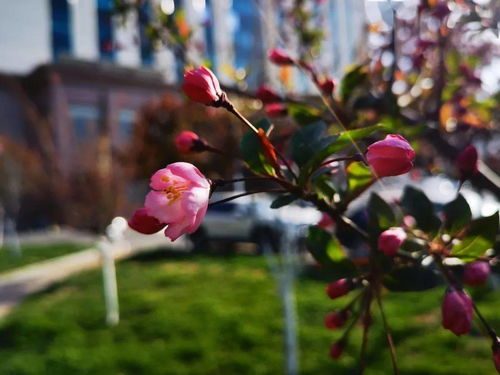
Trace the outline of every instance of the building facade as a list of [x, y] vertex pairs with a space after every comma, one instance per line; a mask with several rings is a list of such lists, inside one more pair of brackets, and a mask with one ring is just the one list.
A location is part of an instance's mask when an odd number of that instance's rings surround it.
[[[178, 86], [184, 67], [168, 47], [154, 48], [147, 36], [147, 25], [156, 11], [170, 15], [181, 11], [193, 31], [191, 45], [196, 47], [188, 50], [190, 61], [201, 63], [207, 59], [223, 84], [230, 86], [236, 84], [235, 76], [245, 71], [244, 87], [252, 91], [264, 82], [279, 88], [277, 68], [267, 61], [267, 50], [278, 45], [293, 51], [294, 45], [284, 45], [276, 28], [279, 2], [271, 0], [151, 0], [144, 2], [139, 10], [130, 12], [125, 19], [118, 19], [114, 12], [114, 0], [20, 0], [4, 2], [0, 16], [0, 132], [27, 149], [38, 150], [45, 156], [50, 155], [62, 177], [97, 166], [105, 172], [120, 173], [119, 168], [114, 168], [115, 156], [130, 141], [137, 111], [150, 101], [165, 94], [181, 97]], [[326, 37], [322, 54], [318, 60], [323, 73], [336, 76], [356, 57], [356, 46], [362, 36], [363, 0], [325, 0], [317, 3], [321, 8]], [[297, 71], [296, 84], [298, 92], [307, 93], [310, 88]]]

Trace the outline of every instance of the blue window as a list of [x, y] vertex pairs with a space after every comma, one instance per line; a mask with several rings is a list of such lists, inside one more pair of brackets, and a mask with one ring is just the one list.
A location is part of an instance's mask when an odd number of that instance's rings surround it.
[[148, 36], [148, 32], [147, 27], [151, 20], [151, 13], [152, 11], [150, 2], [143, 2], [139, 9], [138, 15], [139, 17], [140, 48], [141, 54], [141, 58], [143, 65], [147, 66], [151, 66], [153, 63], [153, 51], [151, 41]]
[[94, 106], [82, 104], [71, 104], [69, 110], [70, 118], [72, 123], [73, 137], [75, 143], [79, 144], [83, 144], [94, 139], [97, 135], [99, 126], [100, 118], [99, 109]]
[[112, 15], [113, 9], [113, 0], [98, 0], [97, 4], [98, 8], [98, 30], [100, 57], [107, 60], [112, 60], [114, 57], [113, 25]]
[[234, 33], [235, 63], [236, 68], [244, 68], [249, 70], [249, 74], [247, 82], [250, 87], [255, 87], [259, 84], [258, 80], [262, 75], [264, 56], [262, 45], [263, 45], [260, 29], [259, 11], [254, 1], [233, 1], [233, 6], [232, 10], [235, 17]]
[[52, 31], [52, 49], [54, 58], [58, 58], [59, 56], [71, 53], [70, 21], [69, 8], [67, 0], [51, 0]]
[[212, 64], [213, 68], [217, 66], [214, 37], [213, 16], [213, 12], [211, 4], [211, 0], [206, 0], [206, 7], [204, 12], [205, 33], [206, 53], [207, 57]]
[[123, 109], [119, 111], [118, 118], [118, 126], [116, 134], [116, 143], [121, 144], [126, 143], [130, 141], [133, 134], [133, 130], [135, 118], [135, 111], [128, 109]]

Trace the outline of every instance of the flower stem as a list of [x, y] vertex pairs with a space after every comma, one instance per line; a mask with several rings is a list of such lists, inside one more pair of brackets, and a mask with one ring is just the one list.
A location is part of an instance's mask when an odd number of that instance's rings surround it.
[[253, 131], [256, 133], [258, 133], [258, 132], [257, 128], [246, 119], [231, 103], [230, 105], [226, 107], [229, 112], [233, 114], [241, 121]]
[[392, 367], [393, 365], [393, 371], [395, 375], [399, 375], [399, 369], [397, 363], [397, 358], [396, 354], [395, 347], [388, 323], [386, 317], [383, 307], [382, 301], [380, 295], [380, 288], [379, 286], [375, 292], [375, 295], [377, 302], [381, 315], [386, 336], [388, 344], [391, 357]]
[[268, 192], [272, 192], [281, 193], [286, 192], [286, 190], [280, 189], [266, 189], [268, 190], [263, 190], [249, 191], [239, 194], [217, 201], [209, 203], [208, 207], [212, 206], [230, 201], [245, 196], [259, 193]]
[[363, 332], [361, 349], [360, 360], [360, 375], [363, 374], [366, 367], [366, 360], [368, 345], [368, 340], [369, 332], [371, 325], [370, 321], [371, 319], [370, 308], [372, 300], [371, 284], [366, 290], [365, 295], [364, 306], [365, 312], [364, 310], [363, 323]]

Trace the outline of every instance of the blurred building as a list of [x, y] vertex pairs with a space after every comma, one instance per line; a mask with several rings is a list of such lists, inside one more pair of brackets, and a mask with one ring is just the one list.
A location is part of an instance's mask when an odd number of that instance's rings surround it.
[[[199, 64], [208, 59], [223, 84], [233, 86], [239, 75], [245, 78], [244, 86], [253, 91], [264, 82], [277, 85], [277, 67], [271, 65], [266, 58], [268, 49], [279, 45], [294, 53], [294, 43], [284, 43], [279, 26], [278, 0], [147, 0], [138, 11], [129, 12], [125, 22], [114, 15], [114, 0], [19, 0], [3, 2], [0, 17], [0, 132], [29, 149], [41, 149], [58, 163], [57, 167], [63, 175], [87, 168], [113, 162], [112, 154], [128, 143], [131, 136], [137, 110], [161, 94], [180, 95], [176, 86], [182, 73], [183, 67], [172, 51], [165, 47], [155, 50], [147, 36], [147, 24], [155, 12], [174, 14], [182, 11], [193, 32], [193, 48], [188, 50], [188, 59]], [[318, 63], [322, 73], [338, 76], [347, 65], [355, 60], [364, 34], [364, 0], [326, 0], [310, 2], [315, 6], [326, 36]], [[311, 88], [298, 72], [294, 77], [296, 90], [305, 93]], [[102, 155], [112, 155], [107, 159]]]

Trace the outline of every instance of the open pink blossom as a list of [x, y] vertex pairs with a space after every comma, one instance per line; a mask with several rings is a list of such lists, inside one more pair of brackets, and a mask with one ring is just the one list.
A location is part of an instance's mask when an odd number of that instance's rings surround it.
[[153, 190], [146, 195], [145, 206], [148, 215], [154, 217], [159, 221], [166, 224], [165, 235], [174, 241], [183, 234], [195, 232], [200, 225], [207, 211], [210, 188], [210, 184], [207, 180], [194, 165], [183, 162], [178, 162], [169, 165], [165, 168], [158, 170], [151, 178], [150, 186]]
[[473, 316], [473, 307], [472, 300], [464, 291], [458, 290], [452, 290], [445, 295], [442, 302], [442, 324], [445, 329], [449, 329], [457, 336], [470, 332]]
[[366, 157], [368, 162], [378, 177], [395, 176], [406, 173], [412, 168], [415, 155], [414, 151], [406, 139], [400, 135], [390, 134], [383, 140], [373, 143], [368, 147]]
[[219, 100], [222, 94], [219, 82], [217, 78], [211, 70], [203, 66], [189, 71], [184, 74], [184, 80], [182, 86], [184, 93], [192, 100], [203, 104], [210, 105]]

